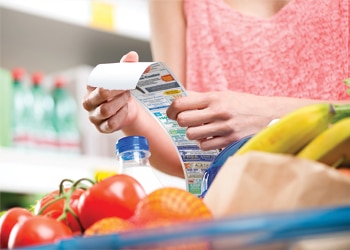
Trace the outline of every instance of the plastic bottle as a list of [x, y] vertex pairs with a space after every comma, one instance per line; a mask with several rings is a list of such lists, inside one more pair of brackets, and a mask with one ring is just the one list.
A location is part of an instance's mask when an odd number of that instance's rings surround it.
[[42, 85], [42, 81], [43, 77], [42, 73], [38, 72], [32, 74], [32, 83], [31, 90], [33, 97], [33, 103], [31, 117], [32, 117], [31, 121], [32, 139], [32, 148], [37, 149], [41, 151], [43, 150], [53, 152], [57, 151], [56, 137], [56, 133], [53, 122], [54, 106], [53, 98]]
[[25, 85], [23, 81], [25, 74], [24, 69], [20, 68], [16, 68], [12, 70], [13, 88], [13, 97], [12, 120], [12, 144], [14, 148], [21, 149], [28, 149], [30, 146], [30, 127], [31, 113], [33, 101], [33, 97], [28, 85]]
[[0, 112], [1, 116], [0, 129], [0, 147], [5, 146], [3, 147], [8, 147], [12, 145], [12, 138], [13, 130], [12, 126], [13, 106], [13, 86], [11, 72], [3, 68], [0, 68], [0, 83], [1, 87], [0, 96]]
[[54, 104], [54, 117], [53, 115], [55, 129], [57, 134], [57, 140], [60, 153], [79, 154], [80, 152], [80, 135], [78, 127], [78, 123], [77, 118], [78, 118], [77, 107], [76, 101], [67, 89], [65, 80], [61, 77], [56, 77], [54, 84], [54, 88], [51, 93], [53, 98]]
[[117, 141], [116, 146], [116, 152], [118, 159], [120, 167], [119, 172], [129, 175], [133, 177], [141, 183], [147, 194], [151, 192], [162, 187], [161, 183], [155, 174], [149, 162], [150, 153], [149, 148], [148, 142], [146, 138], [142, 136], [129, 136], [121, 138]]

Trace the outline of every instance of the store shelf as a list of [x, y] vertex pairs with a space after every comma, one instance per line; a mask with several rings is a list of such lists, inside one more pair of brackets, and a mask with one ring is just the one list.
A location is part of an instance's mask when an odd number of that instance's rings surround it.
[[116, 172], [119, 166], [116, 159], [105, 157], [94, 157], [53, 153], [45, 153], [32, 151], [28, 152], [16, 150], [9, 148], [0, 148], [0, 191], [3, 192], [26, 193], [45, 193], [57, 189], [61, 180], [66, 178], [74, 180], [77, 180], [81, 178], [94, 178], [96, 172], [101, 171]]
[[[53, 153], [47, 153], [31, 151], [21, 151], [10, 148], [0, 148], [0, 192], [28, 193], [46, 193], [58, 188], [60, 181], [66, 178], [73, 180], [77, 180], [81, 178], [93, 178], [98, 173], [110, 173], [117, 172], [119, 167], [118, 161], [115, 158], [90, 156], [72, 155]], [[171, 176], [155, 170], [156, 175], [164, 186], [178, 187], [184, 189], [186, 188], [184, 179]]]
[[[148, 5], [147, 1], [141, 0], [73, 0], [75, 1], [67, 0], [25, 0], [0, 0], [0, 6], [46, 18], [87, 27], [93, 27], [110, 31], [116, 34], [133, 38], [145, 41], [149, 41], [150, 35]], [[100, 25], [97, 27], [93, 20], [93, 16], [99, 18]], [[106, 14], [112, 16], [111, 20], [105, 18]], [[112, 20], [111, 24], [107, 23]], [[102, 5], [104, 9], [100, 9]]]
[[[115, 0], [105, 1], [118, 5], [116, 9], [115, 30], [108, 30], [95, 28], [90, 25], [90, 14], [91, 0], [0, 0], [0, 67], [9, 70], [19, 66], [24, 68], [28, 74], [35, 71], [40, 71], [49, 78], [59, 74], [64, 76], [70, 83], [69, 87], [79, 104], [85, 93], [88, 74], [92, 68], [101, 63], [117, 62], [127, 52], [133, 50], [139, 53], [140, 61], [152, 61], [148, 32], [147, 1], [139, 0]], [[0, 192], [37, 193], [47, 192], [56, 188], [60, 181], [64, 178], [78, 179], [84, 177], [92, 178], [97, 170], [115, 170], [119, 167], [114, 155], [114, 145], [117, 138], [122, 135], [116, 133], [107, 135], [98, 132], [89, 121], [87, 112], [80, 107], [79, 112], [80, 128], [83, 141], [83, 154], [78, 156], [51, 154], [40, 152], [21, 152], [6, 148], [0, 148]], [[165, 186], [176, 186], [182, 188], [186, 187], [183, 179], [170, 176], [157, 171], [155, 172]]]
[[[28, 72], [41, 71], [46, 74], [69, 69], [81, 65], [89, 65], [94, 67], [98, 64], [103, 63], [117, 62], [127, 52], [133, 50], [138, 52], [140, 57], [140, 61], [152, 61], [150, 46], [148, 40], [139, 38], [126, 34], [127, 32], [119, 33], [111, 32], [93, 28], [72, 22], [62, 21], [56, 18], [50, 18], [16, 9], [2, 5], [0, 0], [0, 30], [1, 34], [0, 47], [0, 66], [6, 69], [10, 69], [20, 66], [24, 67]], [[138, 33], [134, 30], [133, 34]]]

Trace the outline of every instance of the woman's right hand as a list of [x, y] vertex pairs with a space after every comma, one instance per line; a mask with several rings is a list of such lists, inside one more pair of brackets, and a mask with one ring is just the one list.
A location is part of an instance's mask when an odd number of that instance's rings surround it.
[[[98, 131], [105, 133], [111, 133], [130, 125], [135, 119], [138, 112], [139, 106], [133, 98], [132, 98], [129, 90], [109, 90], [101, 88], [92, 87], [87, 85], [87, 91], [82, 103], [84, 109], [89, 112], [89, 120], [94, 124]], [[132, 51], [122, 57], [120, 61], [125, 63], [129, 62], [138, 62], [138, 54]]]
[[[127, 135], [140, 135], [145, 136], [148, 140], [151, 151], [150, 161], [152, 166], [165, 173], [180, 177], [184, 176], [182, 166], [176, 149], [164, 130], [160, 125], [131, 95], [130, 90], [109, 90], [87, 86], [87, 91], [82, 103], [84, 109], [88, 111], [90, 121], [94, 124], [98, 131], [105, 133], [111, 133], [121, 129]], [[128, 52], [120, 61], [126, 63], [138, 62], [138, 54], [135, 52]]]

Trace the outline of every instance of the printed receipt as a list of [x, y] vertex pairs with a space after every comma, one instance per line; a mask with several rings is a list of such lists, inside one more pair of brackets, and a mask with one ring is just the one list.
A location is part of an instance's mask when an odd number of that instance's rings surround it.
[[196, 143], [190, 140], [186, 136], [186, 129], [179, 126], [176, 121], [169, 119], [166, 114], [167, 108], [175, 98], [186, 96], [187, 94], [181, 83], [176, 78], [169, 68], [163, 62], [141, 62], [137, 63], [120, 63], [100, 64], [95, 67], [90, 74], [88, 82], [90, 86], [108, 89], [130, 90], [133, 97], [149, 112], [154, 116], [166, 131], [172, 140], [177, 150], [180, 157], [185, 175], [186, 186], [188, 191], [196, 195], [201, 195], [201, 185], [203, 176], [206, 170], [219, 152], [217, 150], [205, 151], [200, 150]]

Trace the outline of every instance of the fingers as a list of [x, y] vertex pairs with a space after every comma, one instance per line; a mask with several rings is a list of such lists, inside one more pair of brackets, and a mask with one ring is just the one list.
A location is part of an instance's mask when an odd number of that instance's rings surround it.
[[[124, 91], [118, 90], [109, 90], [101, 88], [97, 88], [87, 85], [87, 92], [83, 100], [83, 106], [87, 111], [91, 111], [95, 109], [100, 105], [105, 102], [111, 100], [116, 96], [122, 93]], [[123, 62], [137, 62], [139, 59], [138, 54], [134, 51], [130, 51], [130, 52], [123, 56], [120, 61]]]
[[[128, 117], [128, 102], [131, 95], [129, 90], [110, 90], [101, 88], [97, 88], [93, 87], [87, 85], [87, 91], [82, 103], [83, 108], [89, 112], [89, 119], [95, 126], [100, 132], [109, 133], [113, 132], [122, 128], [124, 124]], [[121, 58], [120, 62], [138, 62], [139, 58], [138, 53], [131, 51], [125, 55]]]
[[92, 110], [97, 108], [98, 106], [107, 101], [111, 100], [122, 93], [126, 91], [122, 90], [109, 90], [101, 88], [96, 88], [89, 86], [87, 86], [87, 92], [83, 100], [82, 106], [88, 111], [92, 111]]
[[118, 112], [122, 107], [126, 105], [128, 100], [130, 96], [130, 92], [129, 91], [125, 91], [111, 100], [103, 103], [96, 108], [90, 111], [90, 119], [94, 124], [102, 120], [108, 119], [109, 118]]
[[137, 53], [135, 51], [131, 51], [129, 52], [121, 58], [120, 62], [137, 62], [139, 61], [139, 57]]
[[232, 110], [224, 107], [212, 98], [207, 98], [203, 95], [200, 96], [192, 97], [182, 97], [175, 100], [173, 102], [168, 108], [167, 113], [170, 119], [175, 119], [181, 127], [187, 127], [200, 126], [204, 124], [208, 124], [217, 121], [223, 121], [231, 119], [233, 115]]
[[208, 105], [208, 100], [204, 99], [204, 95], [190, 95], [192, 96], [188, 96], [175, 99], [168, 108], [166, 112], [169, 118], [174, 120], [178, 120], [178, 117], [179, 113], [186, 111], [202, 109], [206, 108]]
[[219, 119], [215, 113], [212, 113], [210, 109], [204, 109], [202, 110], [190, 110], [181, 112], [177, 115], [177, 119], [176, 120], [180, 127], [192, 127], [201, 126], [205, 124], [207, 124]]
[[188, 128], [186, 132], [186, 136], [191, 140], [195, 140], [200, 148], [200, 149], [204, 151], [223, 148], [227, 146], [234, 141], [239, 140], [242, 136], [239, 131], [237, 131], [232, 127], [224, 123], [212, 124], [208, 124], [196, 127], [192, 127]]
[[[93, 90], [98, 93], [97, 94], [93, 92], [90, 94], [89, 98], [85, 99], [84, 104], [84, 108], [89, 111], [89, 119], [96, 127], [100, 132], [109, 133], [113, 132], [122, 128], [122, 123], [127, 115], [128, 101], [130, 97], [130, 91], [119, 91], [118, 95], [115, 95], [118, 91], [113, 91], [113, 95], [102, 95], [103, 96], [101, 99], [101, 90], [104, 94], [106, 90], [97, 89]], [[110, 90], [106, 92], [110, 94]]]
[[217, 120], [211, 123], [196, 127], [189, 127], [186, 132], [187, 137], [192, 140], [196, 140], [200, 148], [205, 151], [214, 149], [223, 148], [227, 146], [231, 143], [240, 139], [248, 135], [254, 134], [262, 130], [261, 124], [265, 124], [267, 117], [248, 115], [242, 115], [242, 113], [239, 117], [235, 117], [232, 119], [224, 121]]
[[229, 143], [238, 139], [238, 131], [235, 131], [233, 127], [228, 124], [229, 121], [217, 121], [207, 124], [199, 125], [201, 126], [188, 127], [186, 131], [186, 135], [189, 140], [196, 140], [199, 146], [202, 150], [208, 150], [222, 148], [228, 145]]
[[[123, 121], [125, 120], [128, 114], [128, 105], [124, 105], [119, 109], [118, 110], [115, 114], [111, 116], [107, 119], [103, 120], [98, 120], [98, 122], [96, 124], [93, 122], [98, 130], [101, 132], [106, 133], [111, 133], [116, 131], [122, 128]], [[90, 117], [90, 121], [92, 118], [93, 117]]]
[[232, 127], [226, 125], [226, 122], [222, 121], [218, 121], [207, 124], [203, 124], [199, 126], [189, 127], [187, 128], [186, 135], [190, 140], [198, 140], [213, 137], [226, 136], [233, 133], [234, 131]]
[[212, 137], [210, 138], [203, 139], [201, 140], [197, 140], [197, 143], [200, 149], [204, 151], [206, 151], [220, 149], [227, 147], [228, 145], [234, 141], [235, 140], [229, 141], [224, 137]]

